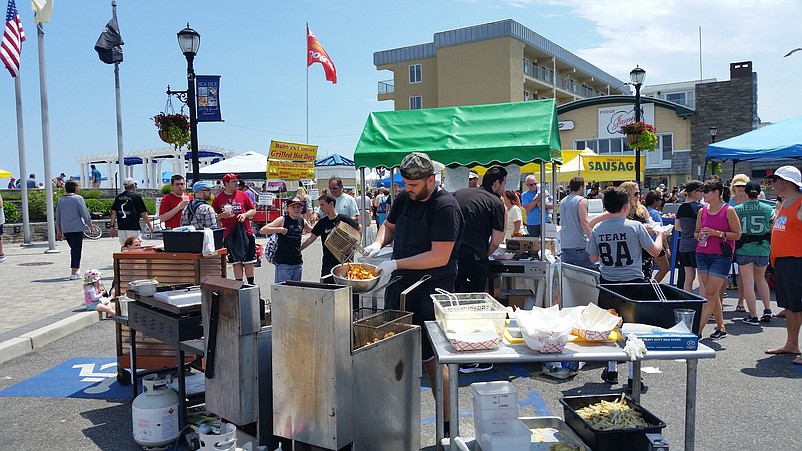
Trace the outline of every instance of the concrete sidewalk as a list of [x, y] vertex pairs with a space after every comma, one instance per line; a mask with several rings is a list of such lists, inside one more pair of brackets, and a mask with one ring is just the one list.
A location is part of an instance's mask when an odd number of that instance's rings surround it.
[[[82, 280], [70, 280], [70, 249], [65, 241], [56, 241], [57, 253], [45, 253], [48, 249], [48, 243], [36, 243], [30, 247], [22, 247], [17, 244], [4, 243], [4, 252], [8, 258], [0, 265], [0, 364], [22, 355], [99, 321], [101, 316], [96, 312], [87, 312], [84, 307]], [[102, 238], [98, 240], [84, 239], [80, 273], [90, 268], [98, 269], [103, 273], [102, 282], [107, 289], [111, 289], [113, 278], [113, 253], [121, 250], [118, 238]], [[304, 251], [304, 280], [318, 281], [321, 267], [322, 251], [321, 243], [318, 239], [314, 244]], [[270, 293], [269, 286], [274, 280], [274, 266], [264, 262], [262, 266], [255, 268], [256, 283], [261, 286], [263, 298], [269, 299]], [[143, 245], [160, 245], [161, 237], [154, 239], [144, 239]], [[265, 238], [257, 238], [257, 242], [264, 244]], [[229, 279], [234, 277], [229, 265]]]

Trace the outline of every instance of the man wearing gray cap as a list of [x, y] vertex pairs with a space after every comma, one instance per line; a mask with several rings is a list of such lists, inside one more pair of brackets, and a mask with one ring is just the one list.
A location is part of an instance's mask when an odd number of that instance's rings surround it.
[[212, 185], [204, 181], [198, 181], [193, 184], [192, 189], [194, 193], [194, 199], [188, 202], [181, 215], [180, 220], [180, 225], [184, 226], [193, 225], [196, 229], [213, 228], [218, 227], [217, 215], [212, 206], [208, 203], [211, 198], [211, 193]]
[[135, 192], [137, 186], [136, 182], [133, 178], [129, 177], [123, 180], [124, 191], [117, 195], [111, 207], [110, 232], [111, 236], [117, 236], [121, 244], [125, 244], [126, 239], [130, 237], [139, 237], [141, 229], [140, 224], [140, 219], [144, 220], [148, 227], [151, 235], [153, 234], [153, 227], [150, 221], [146, 207], [142, 198], [139, 194]]
[[[387, 287], [385, 294], [385, 308], [398, 310], [401, 292], [420, 280], [425, 274], [432, 277], [407, 295], [405, 310], [413, 312], [413, 323], [424, 329], [424, 322], [435, 320], [433, 302], [429, 296], [437, 287], [453, 293], [457, 270], [457, 250], [462, 237], [464, 223], [462, 214], [454, 196], [438, 186], [435, 180], [435, 165], [425, 153], [413, 152], [405, 157], [400, 166], [400, 172], [407, 189], [398, 195], [386, 219], [378, 231], [375, 242], [365, 248], [368, 258], [375, 256], [383, 246], [393, 242], [392, 259], [381, 263], [379, 267], [383, 272], [380, 284], [394, 275], [401, 276], [401, 280]], [[434, 360], [434, 354], [429, 340], [423, 337], [421, 341], [422, 355], [432, 387], [438, 372]], [[448, 418], [448, 372], [444, 368], [443, 376], [445, 418]]]

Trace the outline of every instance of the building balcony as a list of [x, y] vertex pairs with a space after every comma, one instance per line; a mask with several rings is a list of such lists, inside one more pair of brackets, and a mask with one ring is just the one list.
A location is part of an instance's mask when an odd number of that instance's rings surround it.
[[394, 80], [386, 80], [384, 81], [378, 81], [378, 87], [377, 100], [381, 101], [394, 99]]

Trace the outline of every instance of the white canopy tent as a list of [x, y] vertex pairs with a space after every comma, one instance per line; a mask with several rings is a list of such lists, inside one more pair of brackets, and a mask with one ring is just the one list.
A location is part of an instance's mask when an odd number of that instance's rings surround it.
[[240, 175], [242, 179], [251, 180], [265, 180], [267, 168], [267, 156], [253, 151], [249, 151], [242, 154], [226, 159], [214, 164], [204, 167], [200, 169], [200, 175], [202, 179], [211, 180], [221, 179], [225, 174], [232, 173]]

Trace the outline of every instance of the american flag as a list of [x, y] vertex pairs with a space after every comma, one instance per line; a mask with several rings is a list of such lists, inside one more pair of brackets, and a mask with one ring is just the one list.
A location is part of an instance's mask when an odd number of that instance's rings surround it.
[[23, 28], [14, 0], [9, 0], [8, 5], [4, 31], [2, 41], [0, 48], [0, 58], [13, 77], [19, 76], [21, 44], [25, 39]]

